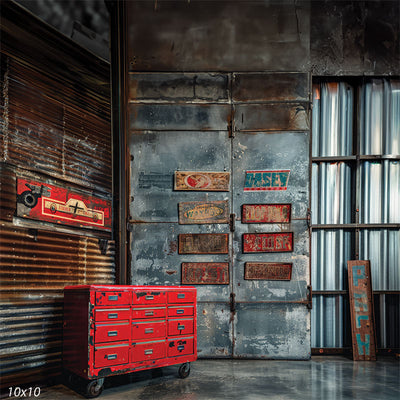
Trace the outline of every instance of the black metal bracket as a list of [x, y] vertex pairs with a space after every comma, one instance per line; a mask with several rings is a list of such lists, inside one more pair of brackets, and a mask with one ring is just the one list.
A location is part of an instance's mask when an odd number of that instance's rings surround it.
[[233, 312], [231, 313], [236, 312], [236, 307], [235, 298], [236, 294], [234, 293], [230, 293], [230, 311]]
[[307, 308], [311, 310], [312, 308], [312, 287], [313, 286], [309, 285], [307, 287]]
[[229, 223], [230, 227], [230, 231], [233, 232], [235, 231], [235, 221], [236, 215], [234, 214], [230, 214], [230, 221]]

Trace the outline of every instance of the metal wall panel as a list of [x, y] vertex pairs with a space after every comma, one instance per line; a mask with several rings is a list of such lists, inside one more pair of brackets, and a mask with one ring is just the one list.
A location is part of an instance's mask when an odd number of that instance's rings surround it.
[[12, 219], [16, 209], [16, 176], [14, 170], [3, 163], [0, 163], [0, 220], [12, 221]]
[[361, 134], [360, 151], [360, 155], [400, 155], [400, 80], [392, 79], [371, 79], [365, 83], [360, 91], [360, 117], [362, 136]]
[[317, 84], [313, 84], [313, 106], [312, 121], [313, 131], [312, 154], [314, 157], [319, 156], [346, 156], [352, 154], [354, 94], [354, 90], [349, 84], [342, 82], [322, 82]]
[[400, 223], [400, 161], [384, 160], [380, 162], [363, 162], [361, 166], [360, 192], [361, 196], [360, 203], [360, 223]]
[[311, 346], [314, 348], [342, 348], [351, 346], [351, 336], [349, 308], [348, 301], [344, 296], [338, 295], [320, 296], [322, 295], [313, 295], [313, 306], [311, 318]]
[[0, 312], [1, 324], [0, 335], [1, 339], [0, 354], [2, 366], [2, 386], [21, 385], [25, 382], [40, 382], [61, 374], [62, 331], [62, 306], [64, 286], [74, 284], [111, 284], [115, 283], [114, 241], [103, 242], [99, 239], [33, 229], [18, 228], [7, 222], [2, 222], [0, 233], [1, 270], [0, 277], [2, 283], [0, 291]]
[[337, 230], [313, 230], [312, 235], [312, 249], [311, 258], [312, 284], [313, 290], [347, 290], [347, 261], [353, 259], [355, 241], [354, 232], [343, 230]]
[[373, 290], [400, 290], [400, 231], [387, 229], [378, 230], [374, 229], [365, 230], [360, 231], [360, 259], [370, 260], [371, 263], [372, 285]]
[[130, 70], [141, 71], [236, 71], [303, 71], [308, 69], [309, 53], [309, 33], [310, 29], [309, 12], [309, 2], [294, 3], [286, 0], [277, 2], [273, 0], [258, 2], [224, 1], [208, 2], [206, 8], [201, 1], [184, 2], [171, 0], [158, 2], [134, 1], [127, 1], [127, 38], [129, 43], [127, 59]]
[[352, 222], [352, 198], [354, 195], [351, 188], [352, 174], [352, 167], [347, 163], [343, 162], [312, 164], [312, 224], [343, 224]]

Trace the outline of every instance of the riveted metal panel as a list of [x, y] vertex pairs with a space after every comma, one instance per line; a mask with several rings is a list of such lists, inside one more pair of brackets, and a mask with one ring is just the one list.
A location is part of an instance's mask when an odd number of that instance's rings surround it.
[[138, 104], [132, 103], [128, 106], [129, 118], [129, 129], [134, 130], [226, 130], [229, 124], [230, 106], [226, 105], [208, 104]]
[[237, 104], [235, 107], [235, 130], [240, 131], [278, 131], [309, 130], [308, 115], [307, 105], [301, 103], [297, 104], [275, 103], [277, 104]]
[[245, 74], [234, 74], [233, 78], [232, 97], [234, 102], [256, 102], [301, 101], [308, 102], [310, 94], [309, 91], [309, 74], [305, 73], [249, 73]]
[[147, 102], [151, 101], [162, 102], [172, 102], [170, 101], [180, 102], [185, 101], [194, 103], [211, 102], [218, 102], [227, 103], [229, 99], [228, 95], [229, 81], [227, 74], [207, 73], [167, 73], [129, 73], [129, 96], [128, 98], [130, 102]]

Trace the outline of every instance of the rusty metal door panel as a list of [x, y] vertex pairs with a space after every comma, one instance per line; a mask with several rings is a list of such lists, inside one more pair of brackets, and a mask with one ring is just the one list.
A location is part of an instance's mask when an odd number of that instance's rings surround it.
[[[204, 302], [200, 301], [197, 306], [198, 308], [197, 322], [198, 342], [198, 356], [200, 357], [227, 358], [232, 356], [232, 325], [230, 307], [226, 302]], [[199, 290], [200, 286], [197, 286], [197, 290]], [[220, 288], [220, 287], [217, 288], [217, 292]]]
[[208, 192], [174, 191], [174, 172], [190, 169], [200, 171], [229, 171], [231, 163], [229, 149], [227, 145], [229, 134], [225, 131], [198, 132], [200, 131], [186, 132], [167, 131], [158, 133], [139, 133], [131, 134], [129, 140], [131, 159], [130, 216], [132, 221], [153, 222], [178, 222], [178, 204], [183, 202], [196, 201], [204, 202], [209, 201], [222, 201], [228, 199], [228, 193], [220, 192]]
[[237, 303], [236, 307], [237, 311], [234, 325], [235, 339], [235, 356], [239, 358], [291, 359], [310, 359], [310, 324], [309, 311], [305, 306], [300, 304], [245, 304]]
[[229, 124], [230, 112], [230, 105], [210, 104], [140, 104], [131, 103], [128, 107], [130, 116], [129, 125], [129, 130], [203, 130], [227, 130]]
[[129, 73], [129, 91], [128, 100], [131, 102], [148, 102], [153, 100], [158, 102], [165, 101], [173, 101], [177, 102], [181, 101], [197, 103], [206, 102], [228, 103], [229, 99], [229, 79], [227, 74], [211, 73], [142, 73]]
[[234, 74], [232, 88], [232, 97], [234, 102], [271, 102], [286, 101], [309, 102], [309, 74], [305, 73], [248, 73], [246, 74]]
[[288, 131], [309, 130], [307, 110], [306, 106], [301, 103], [296, 104], [278, 103], [276, 104], [237, 104], [235, 107], [235, 129], [238, 131]]

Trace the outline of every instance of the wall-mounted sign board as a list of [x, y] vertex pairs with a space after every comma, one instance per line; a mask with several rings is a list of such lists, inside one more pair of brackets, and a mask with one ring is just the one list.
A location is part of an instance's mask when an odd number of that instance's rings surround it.
[[181, 280], [182, 284], [189, 284], [194, 285], [201, 284], [205, 285], [210, 284], [224, 285], [229, 284], [229, 263], [201, 262], [196, 262], [190, 263], [182, 263]]
[[228, 254], [228, 248], [229, 238], [228, 234], [180, 234], [178, 241], [178, 254]]
[[179, 224], [222, 224], [229, 223], [229, 208], [228, 201], [212, 201], [208, 202], [183, 202], [179, 203]]
[[255, 205], [245, 204], [242, 207], [242, 223], [289, 223], [291, 216], [291, 204], [259, 204]]
[[244, 191], [262, 191], [283, 190], [287, 190], [288, 183], [289, 179], [290, 170], [264, 170], [260, 171], [246, 171], [244, 187]]
[[371, 278], [370, 261], [351, 260], [347, 262], [348, 270], [348, 278], [351, 322], [352, 330], [352, 338], [353, 360], [376, 360], [376, 344], [375, 331], [374, 310]]
[[180, 191], [229, 191], [230, 179], [230, 172], [210, 172], [180, 171], [176, 171], [175, 174], [174, 189]]
[[293, 232], [281, 232], [277, 233], [253, 233], [243, 234], [243, 253], [259, 253], [282, 252], [289, 252], [293, 251]]
[[17, 216], [41, 221], [50, 222], [62, 225], [74, 226], [88, 228], [93, 228], [110, 231], [112, 227], [111, 214], [111, 201], [101, 199], [97, 197], [83, 195], [64, 187], [52, 185], [47, 183], [30, 179], [17, 178]]
[[260, 262], [245, 262], [245, 274], [244, 279], [249, 280], [290, 280], [292, 271], [292, 263], [282, 263]]

